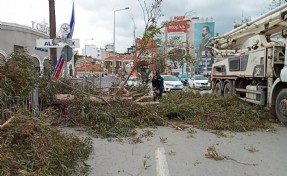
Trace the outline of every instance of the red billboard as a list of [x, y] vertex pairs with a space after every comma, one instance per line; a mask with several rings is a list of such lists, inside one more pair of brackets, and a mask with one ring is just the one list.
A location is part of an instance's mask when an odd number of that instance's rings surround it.
[[171, 21], [173, 22], [168, 22], [167, 25], [167, 31], [168, 33], [175, 32], [182, 32], [186, 33], [187, 31], [187, 21]]

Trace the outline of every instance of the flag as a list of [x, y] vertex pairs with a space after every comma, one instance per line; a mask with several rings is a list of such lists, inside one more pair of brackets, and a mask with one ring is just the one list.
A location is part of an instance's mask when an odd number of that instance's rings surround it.
[[62, 71], [64, 64], [65, 61], [64, 60], [62, 56], [62, 54], [61, 54], [56, 66], [55, 70], [53, 74], [53, 78], [54, 78], [58, 79]]
[[70, 32], [67, 36], [67, 38], [72, 38], [74, 29], [75, 22], [74, 9], [74, 3], [73, 1], [72, 13], [70, 23]]
[[[59, 78], [63, 68], [65, 61], [63, 58], [62, 54], [61, 54], [59, 59], [56, 65], [55, 70], [52, 76], [52, 77], [57, 79]], [[73, 1], [72, 12], [70, 23], [70, 33], [67, 34], [67, 38], [71, 39], [72, 38], [75, 24], [74, 8], [74, 3]]]

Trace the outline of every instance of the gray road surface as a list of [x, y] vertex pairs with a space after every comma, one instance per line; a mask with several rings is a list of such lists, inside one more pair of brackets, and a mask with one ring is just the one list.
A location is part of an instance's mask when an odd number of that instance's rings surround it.
[[[94, 150], [87, 163], [91, 165], [91, 169], [90, 176], [156, 176], [155, 150], [162, 146], [165, 150], [165, 154], [167, 161], [170, 176], [241, 176], [245, 175], [250, 176], [281, 176], [286, 175], [287, 169], [287, 163], [286, 150], [287, 142], [286, 137], [287, 131], [287, 127], [277, 127], [277, 132], [273, 133], [265, 129], [267, 131], [239, 133], [225, 133], [229, 137], [218, 137], [213, 133], [191, 128], [197, 132], [192, 135], [188, 133], [189, 129], [183, 131], [179, 131], [169, 127], [160, 127], [156, 129], [149, 129], [155, 134], [151, 137], [141, 138], [143, 142], [134, 144], [129, 138], [122, 140], [113, 139], [110, 142], [106, 139], [93, 138], [93, 142]], [[205, 157], [208, 147], [214, 145], [219, 154], [227, 156], [228, 160], [223, 160], [217, 161]], [[140, 130], [138, 134], [138, 136], [148, 129]], [[253, 154], [246, 149], [251, 149], [255, 151]]]

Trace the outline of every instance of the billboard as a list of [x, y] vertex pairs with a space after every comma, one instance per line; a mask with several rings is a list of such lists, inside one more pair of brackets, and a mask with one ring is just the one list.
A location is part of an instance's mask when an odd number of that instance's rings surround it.
[[[186, 43], [187, 31], [187, 21], [170, 21], [172, 22], [168, 22], [166, 26], [167, 34], [167, 40], [169, 44], [167, 45], [171, 45], [177, 48], [183, 46], [183, 43]], [[170, 50], [174, 48], [172, 48], [167, 49]]]
[[183, 44], [181, 43], [186, 43], [186, 33], [180, 32], [176, 32], [178, 33], [168, 33], [167, 36], [169, 45], [170, 44], [172, 44], [177, 47], [181, 45]]
[[187, 21], [173, 21], [169, 22], [166, 24], [167, 30], [168, 33], [177, 32], [182, 32], [186, 33], [187, 31]]
[[207, 53], [205, 52], [206, 50], [204, 46], [204, 45], [209, 39], [210, 38], [214, 36], [215, 24], [214, 22], [200, 22], [194, 24], [194, 45], [196, 56], [196, 58], [205, 57]]

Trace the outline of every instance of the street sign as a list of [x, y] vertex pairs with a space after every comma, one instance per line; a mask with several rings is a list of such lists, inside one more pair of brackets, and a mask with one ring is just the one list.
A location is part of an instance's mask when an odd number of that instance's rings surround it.
[[80, 43], [79, 39], [67, 39], [67, 43], [62, 42], [58, 43], [53, 42], [53, 39], [37, 39], [36, 42], [36, 47], [43, 48], [61, 48], [67, 45], [68, 45], [72, 48], [78, 48], [80, 47]]
[[75, 45], [75, 41], [72, 40], [74, 39], [66, 39], [66, 42], [68, 46], [74, 46]]
[[63, 23], [60, 28], [61, 33], [64, 35], [66, 35], [70, 33], [70, 25], [66, 23]]
[[62, 43], [63, 43], [63, 39], [61, 38], [54, 38], [52, 41], [53, 43], [57, 45], [57, 44]]
[[62, 50], [62, 53], [66, 54], [68, 56], [64, 57], [65, 59], [65, 61], [69, 62], [69, 60], [70, 62], [73, 56], [73, 50], [70, 46], [66, 45]]

